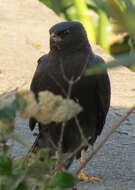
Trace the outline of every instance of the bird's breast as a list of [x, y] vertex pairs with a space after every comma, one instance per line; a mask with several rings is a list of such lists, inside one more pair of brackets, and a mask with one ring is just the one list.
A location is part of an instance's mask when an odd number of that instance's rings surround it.
[[74, 81], [79, 80], [84, 71], [85, 66], [87, 63], [87, 55], [76, 54], [74, 55], [64, 55], [60, 56], [56, 54], [53, 55], [49, 56], [48, 61], [47, 65], [46, 63], [46, 67], [44, 70], [45, 72], [43, 78], [44, 76], [44, 85], [46, 89], [51, 91], [57, 94], [63, 94], [64, 92], [64, 95], [68, 93], [70, 81], [72, 80], [74, 84]]

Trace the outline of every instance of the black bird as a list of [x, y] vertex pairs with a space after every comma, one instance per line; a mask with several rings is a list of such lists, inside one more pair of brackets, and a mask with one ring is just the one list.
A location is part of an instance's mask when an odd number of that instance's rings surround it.
[[[105, 64], [103, 59], [99, 56], [94, 54], [89, 43], [86, 33], [81, 23], [77, 22], [61, 22], [51, 27], [50, 31], [50, 50], [48, 54], [42, 56], [38, 61], [38, 65], [31, 84], [31, 89], [34, 93], [37, 99], [40, 91], [48, 90], [52, 92], [57, 95], [60, 95], [67, 98], [69, 87], [69, 80], [76, 80], [72, 86], [70, 98], [74, 100], [79, 103], [83, 107], [83, 111], [78, 114], [77, 117], [84, 135], [88, 140], [91, 145], [95, 142], [97, 137], [102, 133], [103, 127], [105, 123], [106, 117], [110, 104], [110, 83], [107, 71], [103, 73], [99, 74], [95, 74], [91, 76], [85, 76], [84, 74], [87, 69], [101, 64]], [[39, 129], [39, 135], [35, 145], [39, 148], [47, 147], [54, 151], [53, 143], [58, 147], [58, 144], [61, 132], [61, 123], [57, 123], [53, 122], [49, 124], [45, 125], [37, 122], [34, 118], [31, 118], [29, 122], [30, 129], [33, 130], [36, 123], [38, 123]], [[81, 143], [81, 136], [76, 123], [75, 119], [70, 119], [66, 124], [64, 132], [62, 147], [62, 153], [72, 153]], [[80, 153], [82, 149], [87, 148], [85, 145], [76, 155], [77, 158], [80, 158]], [[68, 167], [71, 162], [70, 160]]]

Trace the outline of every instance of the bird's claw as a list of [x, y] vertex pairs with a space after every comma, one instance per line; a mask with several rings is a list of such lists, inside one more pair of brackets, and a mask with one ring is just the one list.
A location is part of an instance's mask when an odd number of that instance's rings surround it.
[[77, 174], [77, 178], [81, 181], [90, 182], [100, 182], [103, 180], [101, 178], [97, 177], [90, 177], [86, 176], [86, 174], [85, 173], [81, 171], [81, 172]]

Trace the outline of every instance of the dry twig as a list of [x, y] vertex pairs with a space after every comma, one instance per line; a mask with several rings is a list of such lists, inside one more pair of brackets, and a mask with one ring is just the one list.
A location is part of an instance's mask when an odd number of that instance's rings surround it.
[[129, 110], [119, 121], [112, 124], [112, 129], [110, 131], [104, 138], [96, 147], [91, 154], [86, 160], [84, 165], [79, 167], [75, 172], [75, 175], [77, 175], [87, 164], [94, 156], [101, 148], [107, 141], [112, 134], [116, 131], [116, 128], [117, 130], [120, 126], [128, 117], [135, 109], [135, 106], [134, 106], [129, 109]]

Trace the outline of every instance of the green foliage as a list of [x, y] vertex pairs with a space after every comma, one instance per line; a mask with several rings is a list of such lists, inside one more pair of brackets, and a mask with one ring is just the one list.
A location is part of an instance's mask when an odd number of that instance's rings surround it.
[[9, 98], [7, 95], [7, 99], [6, 97], [3, 102], [5, 101], [5, 105], [3, 107], [3, 104], [0, 108], [0, 120], [1, 122], [13, 120], [15, 118], [18, 111], [23, 108], [24, 105], [22, 104], [24, 104], [23, 97], [18, 94], [16, 94], [16, 96], [13, 100], [14, 101], [10, 101], [6, 106], [6, 102], [8, 102], [10, 98], [11, 97], [12, 100], [12, 97], [13, 96], [9, 96]]
[[98, 11], [99, 19], [97, 29], [97, 44], [98, 44], [107, 51], [109, 51], [108, 38], [108, 31], [107, 29], [109, 22], [108, 18], [106, 14], [103, 10], [99, 9]]
[[81, 22], [84, 26], [87, 32], [89, 40], [94, 41], [92, 42], [96, 42], [96, 35], [94, 31], [93, 23], [92, 23], [90, 15], [88, 15], [88, 8], [86, 2], [83, 0], [77, 1], [79, 0], [74, 0], [74, 5], [76, 12], [76, 19]]
[[[49, 150], [45, 149], [40, 150], [36, 156], [33, 154], [29, 154], [26, 160], [20, 159], [13, 159], [9, 153], [11, 146], [6, 144], [9, 139], [13, 139], [22, 144], [28, 146], [24, 139], [15, 134], [13, 128], [15, 118], [17, 114], [26, 111], [26, 118], [30, 116], [28, 111], [30, 110], [30, 115], [33, 110], [32, 106], [34, 103], [34, 108], [38, 105], [27, 92], [25, 98], [23, 94], [17, 93], [10, 99], [10, 95], [5, 99], [0, 101], [0, 145], [1, 143], [0, 152], [0, 190], [62, 190], [73, 187], [77, 182], [76, 178], [71, 174], [65, 171], [59, 170], [58, 172], [54, 169], [58, 161], [58, 158], [51, 156]], [[125, 32], [129, 35], [130, 54], [126, 54], [116, 57], [116, 59], [105, 65], [103, 64], [98, 65], [86, 71], [86, 76], [96, 74], [103, 72], [108, 68], [117, 67], [121, 65], [126, 66], [135, 71], [135, 27], [134, 23], [135, 13], [135, 0], [117, 0], [113, 1], [101, 0], [95, 0], [87, 2], [81, 2], [85, 3], [83, 9], [81, 13], [81, 8], [77, 1], [72, 0], [68, 1], [64, 0], [40, 0], [56, 12], [59, 16], [62, 16], [69, 20], [78, 20], [85, 23], [87, 19], [88, 24], [88, 18], [83, 17], [84, 13], [89, 9], [95, 12], [99, 16], [97, 26], [93, 29], [97, 28], [96, 35], [96, 41], [100, 44], [106, 49], [109, 48], [106, 46], [107, 42], [107, 37], [106, 28], [108, 25], [108, 18], [112, 18], [116, 20], [118, 24], [116, 25], [118, 30]], [[57, 111], [61, 104], [53, 104], [53, 110]], [[89, 16], [91, 27], [93, 26], [92, 20]], [[30, 106], [31, 105], [30, 109], [25, 109]], [[25, 100], [29, 97], [29, 101]], [[56, 99], [61, 100], [57, 96]], [[41, 102], [41, 106], [44, 104]]]
[[[131, 69], [131, 70], [135, 72], [135, 61], [133, 60], [135, 55], [135, 26], [134, 22], [135, 16], [135, 0], [117, 0], [113, 1], [101, 0], [94, 0], [94, 1], [98, 7], [100, 7], [108, 16], [114, 19], [116, 23], [115, 26], [115, 30], [122, 33], [126, 33], [127, 45], [130, 49], [130, 55], [124, 55], [124, 57], [117, 57], [117, 63], [121, 65], [124, 65]], [[127, 58], [124, 60], [125, 56]], [[125, 60], [127, 61], [125, 64]]]
[[56, 14], [60, 15], [62, 11], [62, 7], [61, 0], [50, 0], [52, 1], [48, 0], [39, 0], [50, 8], [54, 10], [56, 13]]
[[[11, 146], [7, 144], [7, 140], [11, 139], [15, 140], [20, 143], [27, 146], [27, 144], [24, 139], [14, 133], [14, 129], [12, 126], [14, 122], [16, 116], [20, 113], [24, 112], [28, 113], [27, 110], [30, 105], [30, 103], [35, 106], [35, 101], [34, 97], [32, 93], [28, 91], [24, 92], [11, 94], [0, 98], [0, 145], [1, 143], [0, 151], [0, 190], [64, 190], [65, 188], [69, 188], [76, 184], [77, 182], [74, 176], [61, 169], [56, 172], [55, 168], [58, 161], [58, 158], [51, 156], [49, 150], [45, 149], [41, 149], [37, 154], [29, 153], [25, 159], [21, 158], [22, 159], [13, 159], [10, 154]], [[51, 93], [51, 97], [64, 103], [63, 107], [68, 104], [67, 109], [74, 105], [73, 101], [68, 100], [67, 102], [61, 97], [55, 96]], [[57, 110], [62, 104], [58, 104], [55, 108]], [[42, 93], [42, 100], [44, 100], [44, 93]], [[47, 91], [47, 95], [50, 93]], [[8, 130], [11, 128], [13, 130]], [[28, 102], [26, 99], [27, 96]], [[54, 106], [54, 104], [51, 105]]]
[[[18, 173], [10, 175], [11, 176], [5, 176], [5, 180], [4, 180], [2, 185], [4, 186], [2, 186], [3, 188], [1, 189], [6, 190], [18, 190], [20, 185], [22, 184], [25, 177], [25, 176], [24, 172], [18, 172]], [[24, 189], [27, 190], [27, 188]]]
[[121, 65], [131, 68], [131, 67], [134, 68], [135, 62], [135, 54], [129, 55], [130, 54], [126, 54], [124, 55], [118, 56], [116, 59], [110, 62], [107, 63], [109, 64], [100, 64], [95, 66], [95, 67], [88, 69], [87, 70], [85, 73], [86, 76], [92, 75], [99, 74], [106, 71], [107, 68], [111, 68], [118, 67]]
[[[75, 0], [68, 0], [70, 1], [64, 0], [38, 0], [40, 1], [50, 8], [58, 15], [69, 21], [73, 21], [74, 20], [81, 22], [84, 26], [87, 32], [89, 40], [90, 40], [95, 43], [100, 44], [104, 49], [108, 50], [109, 48], [107, 38], [108, 40], [108, 31], [107, 27], [109, 22], [106, 14], [102, 12], [102, 15], [101, 12], [102, 10], [98, 7], [96, 5], [92, 0], [91, 1], [79, 0], [81, 1]], [[93, 13], [98, 16], [98, 21], [95, 22], [95, 18], [91, 15], [93, 15]]]
[[4, 155], [0, 155], [0, 175], [8, 175], [12, 174], [12, 159], [8, 156]]
[[45, 149], [41, 149], [37, 156], [36, 157], [34, 154], [30, 154], [28, 158], [32, 158], [33, 155], [33, 160], [28, 164], [25, 164], [28, 162], [30, 161], [26, 160], [26, 163], [24, 161], [23, 159], [14, 159], [9, 156], [6, 156], [4, 153], [0, 155], [0, 189], [3, 190], [29, 190], [33, 189], [40, 190], [63, 190], [66, 188], [70, 188], [74, 186], [77, 182], [77, 181], [74, 176], [67, 172], [63, 171], [57, 172], [56, 175], [54, 170], [53, 170], [57, 160], [52, 157], [49, 156], [49, 151]]
[[71, 176], [72, 175], [66, 172], [58, 172], [56, 175], [55, 174], [49, 183], [48, 186], [52, 188], [52, 187], [55, 188], [60, 188], [58, 189], [62, 190], [66, 188], [70, 188], [74, 186], [75, 185], [77, 181], [75, 177]]
[[135, 1], [133, 0], [116, 0], [112, 1], [102, 0], [94, 0], [94, 1], [98, 7], [104, 11], [110, 17], [111, 17], [117, 21], [117, 28], [124, 32], [128, 32], [129, 34], [134, 36], [135, 34], [135, 30], [134, 19], [132, 18], [135, 18]]
[[70, 8], [72, 6], [73, 2], [73, 0], [68, 0], [70, 1], [64, 0], [38, 0], [47, 6], [51, 9], [58, 15], [68, 20], [72, 20], [72, 14], [69, 13], [68, 8]]
[[[38, 0], [40, 1], [50, 8], [58, 15], [62, 17], [67, 20], [76, 20], [82, 23], [87, 31], [88, 37], [91, 41], [97, 44], [98, 44], [108, 52], [110, 51], [114, 55], [119, 53], [120, 52], [128, 51], [129, 47], [131, 50], [135, 49], [132, 43], [134, 41], [135, 29], [134, 21], [135, 15], [135, 0], [116, 0], [112, 1], [104, 0], [79, 0], [81, 1], [75, 0]], [[114, 36], [116, 35], [117, 42], [121, 44], [121, 39], [117, 39], [117, 31], [115, 35], [115, 29], [114, 25], [112, 21], [112, 17], [117, 23], [117, 27], [118, 33], [120, 32], [125, 33], [125, 32], [129, 34], [129, 42], [128, 44], [125, 40], [124, 42], [124, 36], [122, 37], [123, 41], [123, 42], [119, 47], [115, 47], [115, 43]]]

